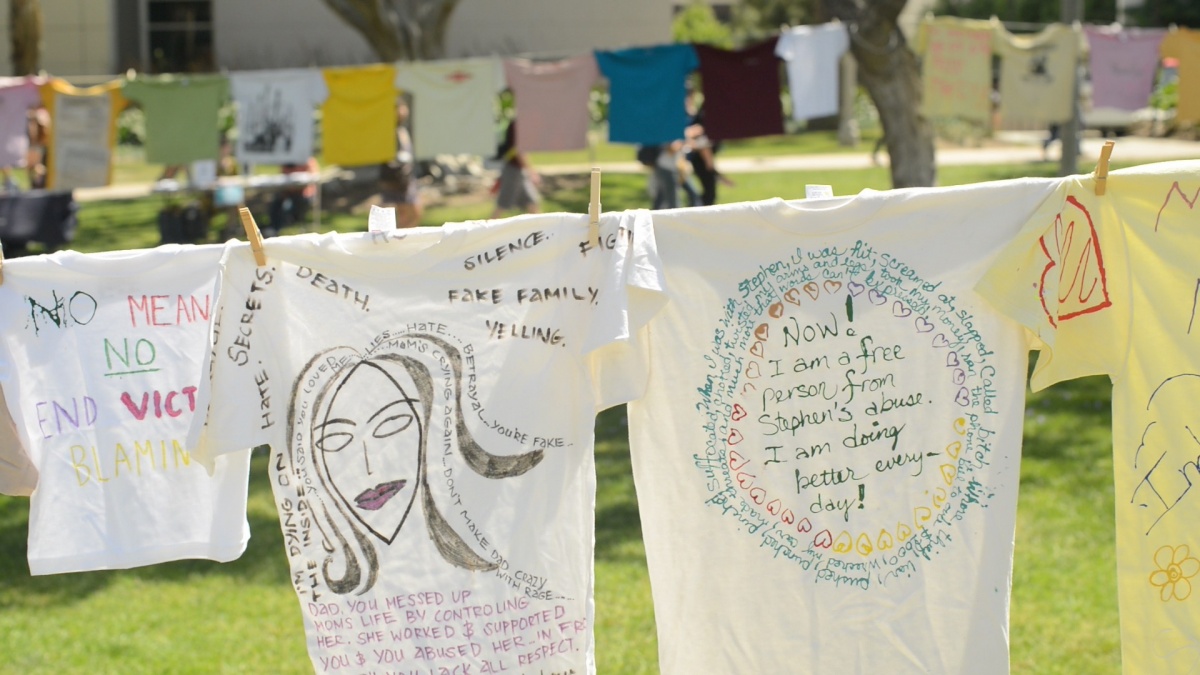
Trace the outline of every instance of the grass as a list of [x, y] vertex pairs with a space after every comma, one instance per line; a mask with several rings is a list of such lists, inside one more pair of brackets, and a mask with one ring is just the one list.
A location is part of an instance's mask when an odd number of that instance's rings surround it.
[[[265, 457], [253, 462], [248, 513], [253, 537], [244, 556], [230, 564], [184, 561], [124, 571], [30, 577], [25, 559], [28, 500], [0, 496], [0, 673], [310, 673], [297, 599], [289, 586], [283, 543], [266, 476]], [[1066, 383], [1028, 398], [1012, 597], [1011, 646], [1013, 673], [1107, 675], [1121, 671], [1116, 602], [1113, 518], [1114, 508], [1108, 381], [1094, 378]], [[654, 673], [658, 671], [653, 611], [629, 458], [623, 407], [602, 413], [597, 420], [596, 605], [596, 651], [600, 673]], [[84, 204], [75, 248], [87, 251], [138, 248], [157, 243], [155, 215], [162, 201], [152, 198], [129, 202]], [[748, 174], [737, 177], [738, 185], [722, 191], [723, 202], [800, 195], [805, 183], [833, 184], [838, 195], [888, 186], [884, 169], [867, 170]], [[947, 167], [940, 172], [943, 185], [1053, 173], [1054, 166], [1044, 163], [998, 167]], [[604, 178], [604, 207], [610, 211], [645, 206], [644, 179], [638, 175], [611, 175]], [[486, 202], [428, 210], [426, 224], [486, 217], [492, 205]], [[587, 188], [555, 190], [546, 195], [546, 210], [585, 211]], [[325, 219], [326, 226], [344, 231], [365, 229], [365, 217], [333, 214]]]

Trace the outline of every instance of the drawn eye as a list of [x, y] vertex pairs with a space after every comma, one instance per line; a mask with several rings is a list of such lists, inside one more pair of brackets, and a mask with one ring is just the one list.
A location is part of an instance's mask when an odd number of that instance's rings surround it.
[[373, 430], [372, 437], [381, 439], [389, 437], [405, 430], [413, 423], [415, 417], [411, 414], [403, 413], [396, 415], [387, 417], [380, 421]]
[[354, 434], [349, 432], [339, 431], [324, 433], [321, 437], [314, 440], [315, 447], [323, 452], [330, 453], [334, 453], [339, 452], [352, 442], [354, 438]]

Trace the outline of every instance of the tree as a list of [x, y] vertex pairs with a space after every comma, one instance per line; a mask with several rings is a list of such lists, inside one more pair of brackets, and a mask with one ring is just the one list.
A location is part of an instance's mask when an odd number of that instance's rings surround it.
[[35, 74], [39, 69], [42, 28], [42, 14], [39, 0], [10, 0], [9, 15], [11, 58], [13, 74], [17, 76]]
[[694, 1], [678, 13], [672, 23], [673, 42], [701, 44], [727, 49], [733, 48], [733, 37], [729, 27], [719, 21], [710, 6], [701, 0]]
[[918, 61], [897, 23], [897, 18], [908, 0], [820, 0], [825, 12], [846, 24], [850, 32], [850, 47], [858, 66], [858, 78], [878, 110], [890, 161], [893, 187], [933, 186], [936, 178], [933, 127], [921, 113], [922, 85]]
[[426, 60], [443, 57], [445, 31], [459, 0], [324, 0], [325, 4], [340, 18], [363, 35], [380, 60], [387, 62], [402, 60]]

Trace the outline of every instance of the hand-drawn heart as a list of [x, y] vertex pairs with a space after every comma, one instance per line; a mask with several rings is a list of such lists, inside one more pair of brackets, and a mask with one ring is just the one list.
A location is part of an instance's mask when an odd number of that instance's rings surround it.
[[731, 431], [727, 438], [727, 443], [730, 445], [736, 445], [743, 441], [744, 437], [739, 430], [735, 428], [731, 430]]
[[778, 515], [781, 509], [781, 503], [779, 499], [774, 499], [766, 505], [766, 509], [770, 515]]
[[964, 370], [960, 368], [956, 368], [953, 372], [952, 380], [954, 384], [959, 385], [964, 384], [966, 378], [966, 374]]
[[731, 450], [728, 454], [728, 464], [733, 471], [740, 471], [749, 461], [740, 455], [740, 453]]
[[945, 348], [949, 347], [949, 343], [947, 339], [944, 334], [938, 333], [934, 338], [932, 342], [932, 346], [936, 348]]
[[912, 536], [912, 529], [907, 524], [901, 523], [897, 524], [896, 539], [902, 543]]
[[737, 482], [743, 489], [747, 489], [753, 486], [756, 476], [742, 472], [739, 472], [736, 477]]
[[753, 391], [757, 390], [755, 386], [751, 383], [748, 382], [743, 384], [742, 394], [747, 396], [747, 388]]
[[951, 352], [948, 353], [946, 360], [946, 367], [956, 367], [960, 365], [960, 361], [957, 352]]
[[834, 543], [833, 550], [838, 553], [846, 553], [852, 550], [853, 543], [852, 542], [851, 535], [846, 531], [839, 534]]
[[957, 466], [953, 464], [943, 464], [939, 466], [943, 479], [947, 486], [952, 485], [957, 475]]
[[838, 281], [830, 280], [826, 280], [823, 285], [826, 292], [829, 293], [833, 293], [837, 291], [842, 287], [842, 283]]
[[754, 503], [760, 505], [765, 501], [766, 495], [766, 491], [760, 487], [755, 487], [749, 490], [749, 495]]
[[803, 290], [814, 300], [818, 299], [820, 292], [819, 285], [815, 282], [811, 281], [803, 285]]
[[784, 294], [784, 300], [797, 306], [801, 306], [801, 297], [799, 291], [793, 287]]
[[924, 317], [917, 317], [914, 322], [916, 329], [919, 333], [926, 333], [932, 331], [935, 326]]
[[791, 525], [795, 523], [795, 518], [794, 514], [791, 509], [785, 509], [780, 516], [781, 521], [787, 525]]
[[806, 533], [812, 530], [813, 526], [810, 520], [806, 516], [799, 521], [797, 525], [797, 530], [801, 533]]
[[876, 545], [879, 550], [890, 550], [894, 545], [894, 540], [890, 532], [881, 529], [880, 533], [877, 539]]
[[914, 523], [921, 528], [921, 524], [928, 521], [932, 518], [932, 511], [927, 507], [919, 506], [914, 509]]
[[856, 282], [850, 281], [847, 287], [852, 296], [856, 297], [862, 293], [867, 288], [862, 284]]
[[769, 326], [767, 323], [763, 323], [755, 328], [754, 334], [755, 338], [761, 341], [767, 341], [769, 334]]
[[945, 502], [947, 498], [947, 493], [945, 489], [939, 486], [935, 491], [932, 501], [933, 507], [939, 509]]
[[869, 536], [865, 533], [862, 533], [859, 537], [856, 543], [856, 549], [861, 555], [866, 556], [873, 552], [874, 548]]
[[735, 403], [733, 407], [733, 411], [731, 415], [731, 419], [736, 422], [741, 420], [745, 418], [747, 414], [746, 410], [739, 404]]
[[831, 547], [833, 540], [831, 533], [827, 528], [816, 535], [813, 541], [813, 545], [819, 548], [825, 548], [827, 549]]
[[871, 303], [875, 305], [881, 305], [885, 304], [887, 300], [886, 296], [875, 289], [871, 289], [868, 294], [868, 298]]
[[760, 358], [764, 356], [764, 351], [763, 342], [759, 341], [755, 341], [752, 345], [749, 350], [750, 354]]
[[893, 304], [892, 310], [895, 317], [900, 318], [906, 318], [912, 314], [912, 310], [904, 305], [901, 301], [897, 300]]
[[958, 459], [962, 449], [962, 441], [954, 441], [946, 446], [945, 452], [953, 459]]
[[777, 319], [783, 316], [784, 307], [781, 302], [776, 302], [769, 306], [768, 311], [769, 316]]
[[966, 431], [966, 419], [961, 417], [955, 420], [953, 424], [953, 428], [956, 433], [960, 435], [965, 435]]
[[752, 379], [758, 379], [761, 375], [761, 370], [757, 361], [751, 361], [747, 366], [745, 372], [747, 376]]
[[968, 391], [965, 387], [961, 387], [955, 397], [955, 402], [964, 407], [969, 406], [971, 402]]

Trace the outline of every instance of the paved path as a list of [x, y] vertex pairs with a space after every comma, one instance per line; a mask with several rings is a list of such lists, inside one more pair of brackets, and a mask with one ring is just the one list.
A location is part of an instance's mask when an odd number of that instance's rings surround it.
[[[937, 150], [936, 159], [938, 165], [986, 165], [1024, 163], [1044, 161], [1041, 143], [1044, 132], [1009, 132], [1000, 134], [998, 139], [1004, 144], [975, 148], [945, 148]], [[862, 169], [873, 166], [868, 149], [861, 152], [763, 157], [719, 157], [720, 170], [728, 174], [810, 170]], [[1111, 161], [1125, 163], [1139, 163], [1178, 159], [1200, 159], [1200, 142], [1156, 138], [1124, 137], [1117, 140]], [[124, 184], [99, 188], [79, 189], [75, 191], [77, 201], [116, 200], [141, 198], [151, 194], [152, 184]], [[1090, 172], [1097, 160], [1104, 141], [1099, 138], [1085, 138], [1082, 142], [1079, 172]], [[598, 165], [603, 173], [640, 173], [645, 169], [633, 160], [626, 162], [605, 162]], [[592, 165], [549, 165], [537, 167], [542, 174], [551, 175], [587, 173]], [[1051, 160], [1058, 162], [1058, 144], [1051, 147]], [[880, 154], [880, 161], [886, 163], [886, 152]]]

